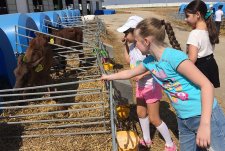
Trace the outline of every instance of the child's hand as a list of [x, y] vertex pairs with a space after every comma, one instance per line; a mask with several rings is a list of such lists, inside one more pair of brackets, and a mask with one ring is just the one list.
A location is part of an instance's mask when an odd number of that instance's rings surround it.
[[126, 38], [124, 36], [121, 40], [123, 43], [126, 42]]
[[201, 122], [197, 132], [196, 143], [199, 147], [204, 148], [209, 148], [210, 144], [210, 136], [211, 138], [210, 134], [211, 132], [210, 128], [210, 124], [201, 124]]
[[103, 80], [107, 80], [107, 81], [111, 80], [109, 75], [106, 75], [104, 73], [100, 79]]
[[125, 37], [124, 36], [121, 40], [124, 45], [127, 45], [127, 41]]
[[144, 77], [141, 75], [137, 76], [132, 79], [137, 82]]

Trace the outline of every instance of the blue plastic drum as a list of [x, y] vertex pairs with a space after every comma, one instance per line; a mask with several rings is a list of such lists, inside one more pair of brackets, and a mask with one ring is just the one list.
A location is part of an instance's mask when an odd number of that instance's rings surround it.
[[0, 87], [1, 89], [8, 88], [12, 88], [14, 86], [15, 82], [15, 77], [13, 72], [16, 67], [17, 64], [15, 56], [9, 39], [5, 32], [0, 28], [0, 63]]
[[57, 28], [61, 28], [61, 18], [60, 20], [61, 16], [55, 11], [48, 11], [44, 13], [47, 14], [51, 21], [53, 26]]
[[50, 18], [47, 14], [43, 13], [28, 13], [27, 15], [31, 17], [35, 22], [36, 23], [39, 30], [40, 31], [46, 33], [48, 33], [48, 29], [47, 27], [48, 25], [53, 26]]
[[[29, 39], [24, 36], [34, 37], [35, 37], [34, 32], [29, 30], [30, 29], [34, 30], [38, 30], [38, 28], [36, 24], [32, 18], [25, 14], [17, 13], [15, 14], [0, 15], [0, 20], [3, 21], [5, 21], [0, 24], [0, 28], [4, 31], [8, 38], [11, 44], [12, 48], [12, 50], [16, 53], [21, 53], [25, 52], [29, 43]], [[16, 30], [15, 26], [19, 26], [17, 31], [19, 35], [16, 36], [15, 32]], [[16, 45], [16, 42], [20, 44], [21, 45]], [[25, 35], [23, 36], [19, 36], [20, 35]]]

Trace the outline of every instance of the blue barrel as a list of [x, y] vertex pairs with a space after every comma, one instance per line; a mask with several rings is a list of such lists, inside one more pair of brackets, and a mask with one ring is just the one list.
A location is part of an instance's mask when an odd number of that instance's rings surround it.
[[61, 16], [55, 11], [48, 11], [44, 13], [47, 14], [51, 21], [53, 26], [59, 28], [60, 28], [62, 27], [58, 24], [61, 24], [61, 19], [60, 18]]
[[68, 16], [66, 12], [67, 11], [62, 10], [57, 12], [60, 13], [61, 13], [61, 18], [62, 16], [61, 20], [62, 18], [62, 24], [67, 24], [68, 22]]
[[68, 18], [67, 17], [67, 21], [68, 23], [72, 23], [73, 21], [73, 11], [71, 10], [66, 9], [64, 10], [63, 10], [66, 14]]
[[66, 12], [65, 12], [62, 10], [56, 10], [58, 11], [53, 11], [58, 14], [61, 20], [61, 23], [66, 25], [67, 23], [67, 16]]
[[80, 10], [78, 9], [72, 9], [74, 10], [70, 10], [72, 11], [72, 15], [73, 17], [76, 16], [80, 16]]
[[45, 26], [51, 25], [52, 27], [52, 23], [50, 17], [48, 16], [44, 13], [28, 13], [27, 15], [31, 17], [35, 22], [36, 23], [39, 30], [40, 31], [46, 33], [48, 33], [48, 28]]
[[[13, 72], [16, 67], [17, 64], [15, 56], [9, 39], [5, 32], [0, 28], [0, 63], [0, 82], [1, 80], [0, 87], [3, 88], [12, 88], [14, 86], [15, 82], [15, 77]], [[5, 86], [6, 85], [8, 86]]]
[[75, 21], [75, 23], [80, 21], [80, 18], [77, 18], [77, 16], [82, 16], [80, 14], [80, 10], [78, 9], [72, 9], [71, 12], [72, 10], [72, 14], [73, 20], [72, 18], [73, 24]]
[[[20, 13], [18, 13], [14, 14], [0, 15], [0, 20], [5, 22], [0, 24], [0, 28], [4, 31], [10, 41], [13, 51], [16, 52], [16, 38], [18, 43], [24, 45], [28, 45], [29, 43], [29, 42], [28, 38], [21, 36], [15, 36], [15, 26], [17, 25], [35, 30], [38, 30], [38, 28], [36, 24], [33, 19], [28, 16], [28, 15]], [[34, 32], [23, 28], [19, 28], [18, 31], [19, 34], [32, 37], [35, 37]], [[17, 51], [18, 49], [18, 53], [22, 53], [25, 52], [27, 47], [19, 45], [18, 44]]]
[[71, 10], [64, 10], [67, 14], [67, 15], [70, 19], [73, 15], [73, 11]]

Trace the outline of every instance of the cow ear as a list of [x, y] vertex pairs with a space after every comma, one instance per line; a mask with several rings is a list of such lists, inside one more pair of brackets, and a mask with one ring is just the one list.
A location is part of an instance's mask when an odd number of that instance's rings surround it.
[[21, 64], [22, 64], [23, 60], [23, 55], [20, 55], [17, 60], [18, 60], [18, 65]]
[[40, 33], [36, 32], [33, 33], [37, 36], [36, 37], [40, 36]]

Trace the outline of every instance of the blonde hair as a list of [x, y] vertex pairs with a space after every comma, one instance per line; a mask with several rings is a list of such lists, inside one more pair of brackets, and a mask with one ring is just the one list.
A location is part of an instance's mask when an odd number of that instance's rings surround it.
[[157, 42], [162, 43], [160, 44], [164, 43], [165, 37], [165, 33], [167, 33], [170, 43], [174, 49], [181, 50], [181, 49], [180, 45], [176, 39], [173, 29], [170, 23], [166, 23], [164, 20], [160, 20], [156, 18], [146, 18], [137, 25], [136, 29], [139, 30], [139, 35], [144, 38], [149, 36], [153, 36]]

